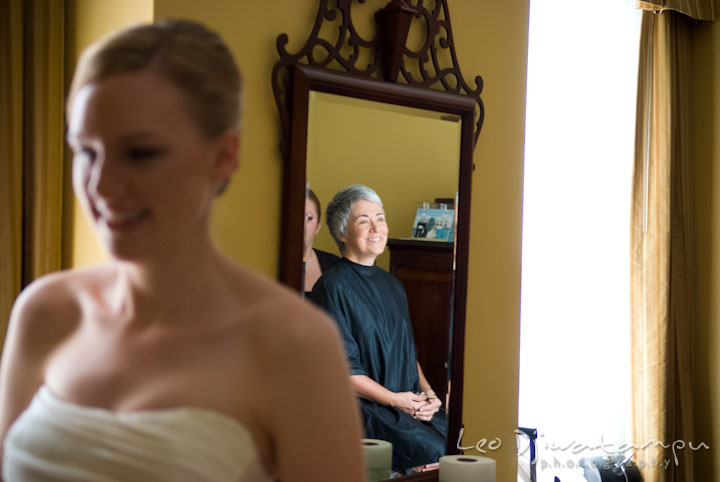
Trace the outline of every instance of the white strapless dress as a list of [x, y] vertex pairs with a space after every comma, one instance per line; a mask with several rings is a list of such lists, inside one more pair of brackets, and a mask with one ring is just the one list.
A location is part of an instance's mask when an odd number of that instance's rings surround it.
[[187, 482], [261, 482], [274, 480], [263, 470], [250, 433], [246, 427], [232, 417], [215, 411], [191, 407], [118, 413], [103, 409], [76, 405], [59, 399], [46, 387], [42, 386], [29, 406], [16, 421], [8, 432], [4, 445], [2, 474], [5, 482], [86, 482]]

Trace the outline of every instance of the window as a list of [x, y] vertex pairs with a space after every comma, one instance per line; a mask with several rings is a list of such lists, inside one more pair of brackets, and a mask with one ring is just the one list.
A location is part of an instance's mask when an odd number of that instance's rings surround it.
[[615, 0], [601, 3], [584, 0], [532, 0], [530, 7], [523, 230], [519, 426], [538, 428], [538, 482], [553, 481], [556, 475], [564, 482], [586, 482], [576, 462], [583, 456], [603, 455], [625, 442], [630, 443], [629, 264], [630, 207], [633, 160], [640, 17], [631, 0]]

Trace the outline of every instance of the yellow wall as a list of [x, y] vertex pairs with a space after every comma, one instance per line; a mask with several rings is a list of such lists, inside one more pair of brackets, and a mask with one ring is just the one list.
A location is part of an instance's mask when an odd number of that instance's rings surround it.
[[484, 438], [501, 437], [504, 449], [495, 455], [498, 459], [497, 481], [515, 480], [516, 452], [513, 431], [517, 425], [522, 207], [526, 72], [527, 64], [528, 0], [450, 0], [457, 55], [465, 76], [481, 74], [485, 80], [484, 97], [487, 118], [475, 150], [475, 168], [473, 182], [465, 373], [464, 422], [467, 429], [464, 440], [467, 446]]
[[[324, 214], [327, 204], [337, 191], [352, 184], [364, 184], [375, 190], [382, 200], [391, 238], [410, 238], [418, 202], [432, 203], [435, 198], [454, 198], [457, 190], [459, 169], [461, 123], [441, 119], [442, 113], [428, 111], [311, 91], [309, 102], [309, 114], [306, 179], [320, 200]], [[339, 254], [339, 249], [326, 228], [322, 228], [312, 245], [316, 248]], [[389, 270], [389, 251], [387, 249], [375, 262], [379, 266]]]
[[[153, 0], [67, 0], [66, 8], [66, 91], [68, 90], [75, 64], [79, 56], [86, 47], [106, 33], [139, 22], [153, 20]], [[66, 149], [67, 160], [65, 178], [67, 187], [64, 199], [64, 217], [67, 221], [63, 228], [63, 266], [68, 267], [76, 267], [90, 265], [106, 259], [106, 255], [84, 213], [80, 205], [73, 197], [70, 178], [71, 158], [69, 153]]]
[[720, 480], [720, 457], [716, 454], [720, 443], [720, 355], [717, 350], [720, 345], [720, 252], [720, 156], [720, 137], [716, 134], [720, 123], [720, 23], [704, 23], [692, 29], [692, 105], [693, 159], [695, 251], [695, 314], [696, 320], [694, 357], [694, 388], [696, 441], [708, 443], [710, 450], [696, 451], [696, 481]]
[[[468, 82], [480, 73], [484, 79], [485, 124], [474, 154], [476, 166], [473, 181], [465, 375], [464, 420], [466, 430], [462, 445], [473, 445], [483, 439], [501, 438], [502, 449], [488, 454], [498, 461], [497, 481], [515, 480], [516, 461], [513, 432], [517, 424], [522, 184], [528, 17], [529, 0], [449, 0], [452, 24], [458, 59]], [[288, 51], [298, 51], [308, 36], [317, 8], [318, 0], [276, 0], [271, 2], [229, 0], [154, 0], [154, 17], [190, 17], [208, 24], [226, 38], [244, 71], [246, 95], [241, 167], [226, 194], [218, 201], [213, 218], [213, 232], [220, 246], [232, 257], [273, 276], [277, 273], [282, 162], [278, 148], [280, 125], [270, 83], [271, 68], [278, 58], [274, 41], [283, 32], [289, 35]], [[143, 16], [130, 7], [110, 15], [104, 1], [102, 17], [77, 22], [78, 45], [127, 20]], [[76, 223], [73, 254], [74, 266], [95, 259], [89, 234]], [[372, 11], [385, 5], [387, 0], [368, 0], [363, 4], [354, 4], [354, 20], [362, 32], [372, 32]], [[91, 11], [92, 0], [77, 1], [78, 13]]]

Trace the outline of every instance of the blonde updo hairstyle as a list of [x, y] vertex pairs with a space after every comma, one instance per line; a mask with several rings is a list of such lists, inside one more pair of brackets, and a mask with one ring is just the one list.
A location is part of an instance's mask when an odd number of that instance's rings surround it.
[[194, 21], [177, 19], [130, 27], [102, 38], [85, 50], [78, 63], [70, 89], [67, 102], [68, 114], [76, 94], [83, 86], [99, 82], [114, 75], [152, 69], [177, 85], [183, 93], [188, 110], [204, 135], [209, 139], [215, 139], [230, 129], [239, 128], [241, 117], [241, 75], [229, 48], [217, 33]]

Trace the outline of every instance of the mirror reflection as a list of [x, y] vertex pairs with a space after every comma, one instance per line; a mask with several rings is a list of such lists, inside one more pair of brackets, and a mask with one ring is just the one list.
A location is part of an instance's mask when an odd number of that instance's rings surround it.
[[[453, 254], [449, 222], [420, 219], [418, 207], [441, 199], [452, 204], [458, 190], [461, 126], [458, 116], [318, 92], [309, 93], [304, 250], [305, 289], [310, 299], [329, 312], [338, 324], [344, 341], [356, 393], [360, 396], [366, 438], [390, 441], [393, 445], [392, 469], [404, 474], [416, 467], [435, 462], [445, 453], [447, 428], [449, 338], [453, 284]], [[432, 231], [446, 236], [427, 236]], [[421, 231], [424, 239], [413, 238]], [[419, 250], [430, 254], [417, 256]]]
[[[410, 238], [413, 233], [413, 224], [419, 202], [432, 202], [439, 198], [454, 198], [458, 189], [461, 125], [457, 116], [403, 106], [388, 104], [315, 91], [309, 93], [306, 177], [309, 186], [325, 206], [339, 190], [353, 184], [367, 185], [377, 192], [382, 199], [386, 214], [392, 226], [390, 238]], [[339, 254], [337, 246], [327, 229], [321, 228], [312, 246], [323, 251]], [[389, 250], [378, 256], [377, 265], [389, 271]]]

